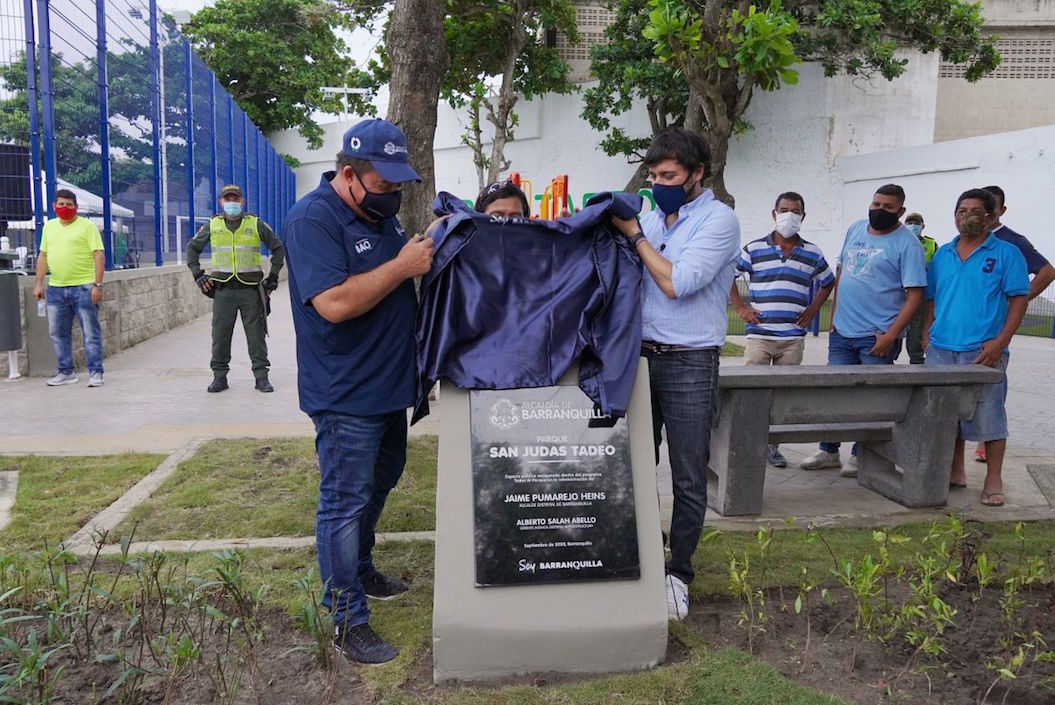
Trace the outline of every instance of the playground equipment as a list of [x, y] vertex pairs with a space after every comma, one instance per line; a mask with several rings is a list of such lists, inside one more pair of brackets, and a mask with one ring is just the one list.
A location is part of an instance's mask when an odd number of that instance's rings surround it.
[[[551, 220], [560, 217], [562, 213], [569, 210], [568, 175], [562, 174], [553, 178], [543, 191], [540, 202], [540, 210], [537, 216], [531, 216], [546, 220]], [[533, 185], [531, 181], [522, 177], [519, 172], [510, 172], [509, 181], [523, 191], [527, 197], [529, 205], [534, 203]]]
[[568, 175], [557, 175], [544, 190], [540, 205], [540, 219], [551, 220], [558, 218], [564, 212], [568, 210]]

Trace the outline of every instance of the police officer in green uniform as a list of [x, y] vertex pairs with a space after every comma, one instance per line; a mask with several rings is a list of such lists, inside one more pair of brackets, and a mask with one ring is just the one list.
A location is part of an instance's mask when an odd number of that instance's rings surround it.
[[[922, 340], [924, 307], [920, 306], [916, 313], [910, 321], [906, 331], [906, 348], [909, 354], [911, 364], [924, 364], [925, 355]], [[932, 238], [922, 234], [925, 224], [922, 216], [915, 212], [907, 215], [904, 222], [907, 228], [915, 234], [924, 250], [925, 261], [928, 266], [937, 248], [937, 242]]]
[[[187, 264], [202, 292], [213, 299], [211, 368], [215, 377], [206, 391], [214, 393], [228, 389], [227, 375], [231, 356], [231, 343], [236, 317], [240, 314], [248, 345], [256, 389], [262, 392], [274, 392], [268, 378], [269, 362], [267, 357], [265, 300], [277, 287], [279, 273], [284, 263], [284, 246], [266, 223], [245, 211], [245, 201], [241, 188], [235, 184], [222, 187], [219, 202], [223, 214], [215, 216], [194, 235], [187, 247]], [[199, 264], [200, 254], [207, 244], [212, 248], [211, 272], [205, 275]], [[270, 272], [265, 280], [262, 268], [260, 248], [263, 242], [271, 252]]]

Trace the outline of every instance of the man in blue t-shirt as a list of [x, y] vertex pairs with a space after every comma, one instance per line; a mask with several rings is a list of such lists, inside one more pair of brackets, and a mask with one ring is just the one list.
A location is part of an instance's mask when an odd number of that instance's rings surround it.
[[[996, 237], [1017, 247], [1025, 259], [1028, 275], [1032, 277], [1027, 301], [1031, 301], [1045, 291], [1055, 278], [1055, 269], [1047, 259], [1037, 251], [1029, 239], [1001, 223], [1001, 218], [1006, 211], [1005, 194], [1001, 186], [991, 185], [983, 188], [994, 196], [996, 202], [992, 232]], [[974, 457], [976, 462], [986, 463], [984, 443], [979, 442], [976, 447]]]
[[[930, 336], [925, 359], [927, 365], [980, 364], [1006, 371], [1009, 343], [1025, 314], [1029, 290], [1026, 261], [1018, 249], [989, 231], [996, 208], [993, 196], [988, 190], [972, 189], [959, 196], [954, 213], [959, 236], [936, 252], [928, 271], [925, 319], [925, 343]], [[1004, 505], [1001, 475], [1008, 431], [1005, 405], [1007, 386], [1005, 377], [1001, 384], [984, 385], [971, 421], [960, 421], [950, 476], [951, 486], [965, 487], [964, 439], [985, 442], [987, 470], [980, 499], [983, 505], [996, 506]]]
[[[926, 269], [923, 250], [914, 234], [900, 223], [899, 219], [904, 213], [905, 192], [897, 184], [886, 184], [877, 190], [869, 207], [868, 219], [856, 222], [848, 229], [837, 269], [828, 360], [829, 365], [893, 364], [900, 351], [904, 331], [922, 300], [926, 279]], [[831, 467], [841, 468], [843, 477], [854, 477], [857, 473], [855, 445], [848, 466], [843, 467], [839, 454], [839, 443], [822, 442], [819, 450], [799, 463], [802, 469], [813, 470]]]
[[289, 285], [296, 334], [300, 407], [314, 421], [320, 478], [316, 536], [320, 576], [324, 584], [323, 604], [331, 611], [335, 627], [334, 647], [349, 659], [363, 663], [379, 663], [393, 660], [399, 652], [371, 629], [366, 598], [390, 599], [409, 589], [402, 581], [382, 575], [373, 565], [374, 530], [389, 493], [403, 472], [406, 455], [406, 409], [413, 404], [415, 393], [414, 319], [417, 301], [412, 279], [431, 270], [433, 240], [419, 236], [408, 241], [396, 217], [404, 182], [421, 180], [408, 163], [406, 138], [399, 128], [381, 118], [358, 122], [345, 133], [334, 171], [324, 174], [318, 188], [297, 202], [289, 213], [282, 234], [289, 265]]

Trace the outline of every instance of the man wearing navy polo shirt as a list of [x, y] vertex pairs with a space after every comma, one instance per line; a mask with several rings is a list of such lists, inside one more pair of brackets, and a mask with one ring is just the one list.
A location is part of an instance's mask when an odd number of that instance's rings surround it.
[[397, 220], [403, 182], [421, 180], [408, 163], [406, 139], [400, 128], [382, 119], [362, 120], [345, 132], [335, 171], [324, 174], [318, 188], [297, 202], [290, 212], [282, 234], [289, 265], [289, 284], [296, 335], [300, 408], [313, 419], [321, 478], [316, 523], [318, 561], [324, 586], [323, 604], [331, 611], [335, 626], [334, 647], [349, 659], [366, 664], [393, 660], [399, 652], [371, 629], [366, 597], [389, 599], [409, 589], [400, 580], [382, 575], [373, 565], [374, 530], [389, 493], [403, 472], [406, 454], [406, 409], [414, 403], [415, 381], [414, 320], [417, 302], [412, 279], [430, 271], [433, 251], [432, 239], [417, 236], [409, 241]]
[[[934, 253], [927, 275], [925, 325], [926, 365], [981, 364], [1006, 371], [1008, 357], [1007, 347], [1025, 314], [1029, 289], [1025, 258], [1018, 249], [990, 232], [996, 205], [992, 193], [982, 189], [970, 189], [959, 196], [954, 212], [959, 235]], [[985, 385], [971, 421], [961, 421], [949, 481], [955, 487], [965, 487], [964, 440], [985, 441], [987, 471], [980, 497], [981, 504], [1001, 507], [1004, 503], [1001, 475], [1008, 431], [1005, 405], [1007, 386], [1006, 378], [999, 384]]]
[[739, 247], [740, 223], [730, 207], [716, 199], [702, 181], [710, 172], [711, 157], [708, 146], [695, 132], [671, 128], [655, 136], [644, 158], [651, 180], [656, 209], [638, 220], [611, 219], [640, 255], [644, 268], [642, 283], [642, 355], [648, 359], [654, 431], [655, 455], [658, 464], [661, 432], [665, 427], [672, 475], [674, 500], [669, 539], [671, 554], [666, 570], [666, 588], [669, 619], [682, 620], [689, 613], [688, 588], [695, 576], [691, 560], [700, 538], [706, 510], [710, 431], [717, 404], [719, 355], [728, 325], [726, 307]]

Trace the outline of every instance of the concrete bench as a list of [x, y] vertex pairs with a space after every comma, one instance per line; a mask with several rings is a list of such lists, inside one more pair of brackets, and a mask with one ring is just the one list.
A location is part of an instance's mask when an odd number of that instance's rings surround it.
[[942, 506], [947, 503], [950, 471], [958, 420], [971, 418], [983, 385], [1001, 382], [1004, 372], [983, 366], [890, 366], [723, 367], [720, 372], [718, 407], [711, 436], [711, 453], [708, 471], [708, 505], [723, 516], [762, 514], [767, 442], [858, 441], [858, 483], [908, 507]]

